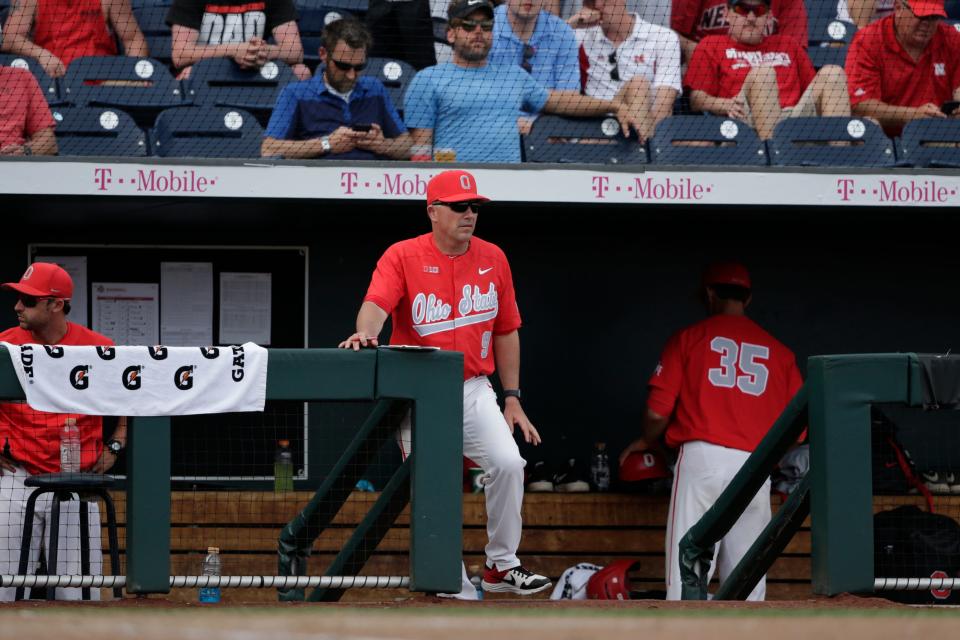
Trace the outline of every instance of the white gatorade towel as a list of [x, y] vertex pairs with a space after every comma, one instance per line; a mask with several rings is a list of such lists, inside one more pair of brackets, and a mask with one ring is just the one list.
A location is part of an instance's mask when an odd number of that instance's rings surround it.
[[26, 345], [1, 344], [6, 347], [26, 397], [27, 404], [40, 411], [112, 416], [161, 416], [262, 411], [265, 403], [268, 350], [253, 343], [221, 347], [167, 347], [121, 346], [117, 347]]

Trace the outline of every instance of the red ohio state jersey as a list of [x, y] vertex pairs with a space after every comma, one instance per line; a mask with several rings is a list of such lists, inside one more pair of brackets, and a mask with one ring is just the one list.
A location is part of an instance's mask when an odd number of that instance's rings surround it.
[[659, 364], [649, 382], [648, 408], [658, 414], [671, 417], [665, 435], [668, 446], [677, 447], [688, 441], [703, 441], [745, 451], [753, 451], [802, 384], [793, 352], [746, 316], [714, 315], [673, 335], [665, 347]]
[[430, 346], [464, 353], [464, 379], [491, 374], [495, 370], [492, 336], [510, 333], [522, 325], [515, 297], [511, 271], [505, 255], [499, 247], [476, 237], [472, 238], [467, 252], [459, 256], [445, 256], [436, 247], [431, 233], [393, 244], [380, 258], [364, 300], [369, 301], [391, 314], [393, 327], [390, 343]]
[[[81, 439], [81, 470], [88, 470], [100, 456], [102, 448], [102, 421], [100, 417], [75, 414], [49, 413], [35, 410], [24, 402], [0, 402], [0, 449], [9, 443], [10, 455], [32, 475], [60, 472], [59, 435], [66, 419], [75, 417]], [[67, 322], [68, 331], [58, 344], [66, 346], [114, 346], [109, 338], [75, 323]], [[37, 343], [30, 332], [15, 326], [0, 333], [0, 341], [20, 345]]]

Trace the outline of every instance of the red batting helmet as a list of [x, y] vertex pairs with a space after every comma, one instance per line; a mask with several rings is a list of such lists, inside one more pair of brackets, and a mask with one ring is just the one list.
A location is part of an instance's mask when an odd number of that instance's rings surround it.
[[751, 282], [749, 273], [745, 266], [739, 263], [733, 262], [718, 262], [710, 265], [704, 270], [702, 281], [703, 286], [716, 285], [733, 285], [747, 289], [751, 289]]
[[670, 477], [670, 473], [662, 457], [650, 450], [630, 453], [619, 468], [619, 477], [621, 481], [632, 482], [661, 479]]
[[615, 561], [591, 576], [587, 584], [587, 599], [630, 600], [630, 593], [628, 572], [640, 562], [634, 560], [625, 559]]

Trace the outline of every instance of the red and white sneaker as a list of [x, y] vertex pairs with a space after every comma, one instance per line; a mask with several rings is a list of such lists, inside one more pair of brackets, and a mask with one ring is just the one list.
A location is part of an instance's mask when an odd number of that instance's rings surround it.
[[481, 584], [485, 592], [512, 593], [523, 595], [535, 594], [551, 587], [552, 583], [549, 578], [529, 571], [520, 566], [501, 571], [487, 564]]

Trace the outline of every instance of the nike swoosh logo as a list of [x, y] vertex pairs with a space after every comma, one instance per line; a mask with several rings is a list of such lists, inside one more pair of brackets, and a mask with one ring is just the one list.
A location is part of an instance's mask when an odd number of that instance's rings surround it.
[[478, 271], [480, 275], [483, 275], [487, 273], [493, 269], [493, 267], [489, 267], [491, 268], [481, 269], [483, 268], [478, 268]]

